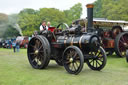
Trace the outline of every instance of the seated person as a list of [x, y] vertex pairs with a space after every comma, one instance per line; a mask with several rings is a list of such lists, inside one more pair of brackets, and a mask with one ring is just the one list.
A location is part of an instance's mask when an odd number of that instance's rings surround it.
[[51, 27], [52, 27], [50, 22], [48, 20], [47, 24], [48, 28]]
[[47, 30], [48, 30], [48, 27], [46, 25], [46, 21], [43, 21], [41, 26], [40, 27], [40, 31]]

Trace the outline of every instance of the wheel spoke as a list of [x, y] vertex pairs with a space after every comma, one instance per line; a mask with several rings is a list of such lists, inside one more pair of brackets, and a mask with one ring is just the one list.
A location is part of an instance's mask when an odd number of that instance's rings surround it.
[[120, 40], [119, 39], [120, 45], [121, 43], [124, 47], [124, 42]]
[[30, 53], [28, 53], [32, 55], [36, 53], [34, 52]]
[[101, 53], [100, 51], [97, 56], [98, 57]]
[[79, 67], [77, 63], [78, 62], [75, 62], [77, 69]]
[[91, 61], [88, 62], [91, 63], [93, 62], [93, 58]]
[[44, 51], [39, 51], [39, 53], [44, 53]]
[[97, 59], [96, 62], [96, 69], [98, 67], [97, 64]]
[[121, 39], [125, 42], [124, 37], [122, 35]]
[[127, 44], [128, 44], [128, 34], [127, 36], [126, 34], [124, 39]]
[[43, 46], [44, 45], [41, 45], [38, 50], [40, 50]]
[[40, 42], [37, 38], [36, 43], [36, 49], [39, 49], [40, 45]]
[[99, 65], [100, 66], [102, 65], [97, 61], [99, 60], [96, 60]]
[[98, 58], [99, 61], [104, 62], [102, 60]]
[[73, 58], [73, 59], [76, 58], [76, 57], [78, 53], [76, 52], [75, 51]]
[[70, 64], [70, 61], [68, 61], [64, 62], [68, 65]]
[[122, 52], [126, 50], [126, 48], [125, 48], [121, 46], [120, 46], [119, 50], [121, 51], [119, 52]]
[[93, 68], [94, 66], [94, 59], [93, 61]]
[[31, 61], [34, 62], [36, 57], [33, 57], [35, 58]]
[[32, 45], [28, 45], [31, 47], [36, 48]]
[[74, 63], [73, 64], [74, 70], [76, 71], [77, 70]]
[[71, 68], [72, 72], [73, 70], [74, 66], [73, 68], [73, 63], [71, 63]]
[[36, 64], [37, 62], [36, 67], [38, 67], [39, 60], [37, 58], [37, 60]]

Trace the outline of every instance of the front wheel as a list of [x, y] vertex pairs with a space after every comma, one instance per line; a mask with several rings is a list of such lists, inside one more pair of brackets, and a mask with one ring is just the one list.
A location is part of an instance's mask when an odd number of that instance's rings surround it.
[[76, 75], [81, 72], [82, 69], [84, 64], [84, 57], [81, 51], [78, 47], [74, 46], [70, 46], [66, 48], [63, 55], [63, 64], [67, 72], [71, 73], [72, 74], [76, 74]]
[[106, 64], [107, 58], [106, 54], [103, 48], [102, 47], [98, 47], [100, 48], [96, 51], [93, 51], [89, 52], [89, 55], [93, 57], [92, 58], [87, 60], [87, 64], [89, 67], [90, 68], [93, 70], [98, 70], [99, 71], [104, 68]]

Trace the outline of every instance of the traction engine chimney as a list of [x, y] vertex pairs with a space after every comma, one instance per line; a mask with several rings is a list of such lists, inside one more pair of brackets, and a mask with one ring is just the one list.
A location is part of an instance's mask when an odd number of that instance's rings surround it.
[[93, 30], [93, 9], [94, 5], [92, 4], [88, 4], [86, 5], [87, 9], [87, 21], [88, 19], [87, 26], [87, 32], [92, 32]]

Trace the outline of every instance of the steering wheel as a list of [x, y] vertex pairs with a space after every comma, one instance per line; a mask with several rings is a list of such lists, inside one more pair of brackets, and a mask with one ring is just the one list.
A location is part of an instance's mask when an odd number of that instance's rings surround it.
[[57, 29], [64, 30], [65, 29], [69, 29], [69, 26], [65, 23], [60, 23], [57, 27]]
[[56, 40], [56, 35], [59, 35], [63, 33], [61, 32], [65, 29], [69, 29], [69, 26], [65, 23], [60, 23], [57, 27], [53, 32], [54, 39]]
[[57, 35], [62, 34], [63, 31], [70, 28], [69, 27], [66, 23], [60, 23], [54, 31], [53, 33], [56, 35], [57, 33]]

